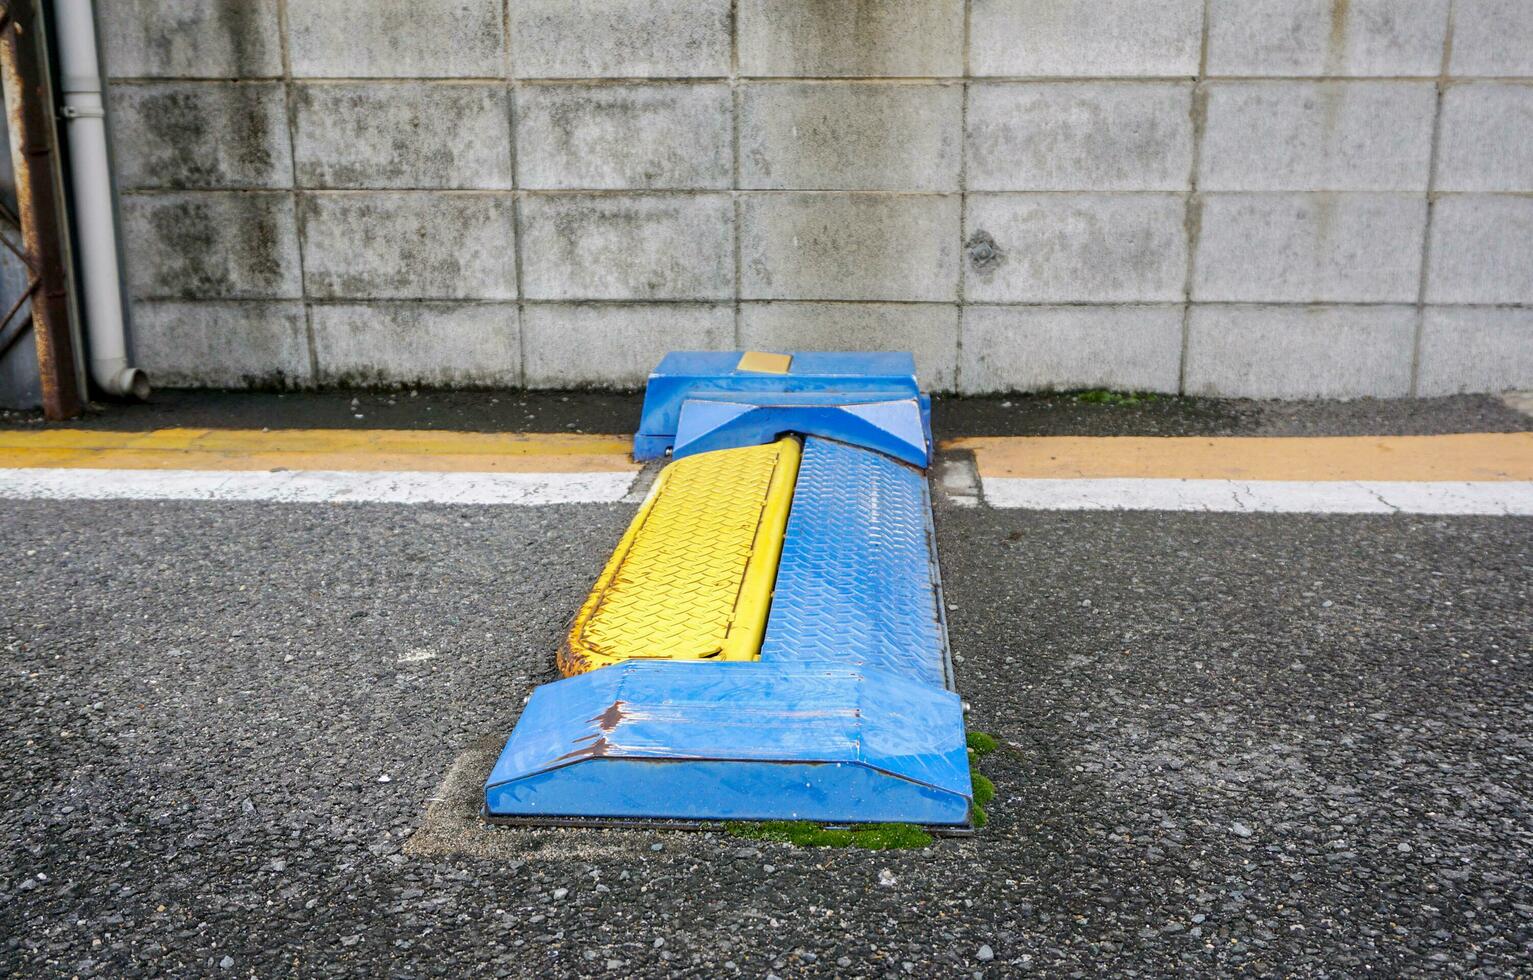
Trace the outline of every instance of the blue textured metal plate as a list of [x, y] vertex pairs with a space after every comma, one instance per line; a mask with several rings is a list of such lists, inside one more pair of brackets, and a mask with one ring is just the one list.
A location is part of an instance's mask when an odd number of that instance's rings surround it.
[[966, 823], [971, 792], [960, 702], [953, 693], [880, 671], [790, 664], [629, 661], [536, 688], [485, 786], [486, 811], [492, 816], [653, 817], [688, 819], [801, 819], [838, 822], [903, 821], [934, 825]]
[[822, 439], [806, 439], [760, 659], [765, 662], [879, 669], [937, 687], [950, 687], [946, 641], [932, 538], [928, 488], [923, 474], [882, 455]]

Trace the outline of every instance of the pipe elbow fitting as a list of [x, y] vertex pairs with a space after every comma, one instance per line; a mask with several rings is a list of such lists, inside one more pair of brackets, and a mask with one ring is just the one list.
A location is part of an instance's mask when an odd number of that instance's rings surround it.
[[97, 384], [109, 395], [136, 400], [147, 400], [152, 390], [148, 376], [143, 370], [135, 367], [126, 366], [108, 370], [95, 372]]

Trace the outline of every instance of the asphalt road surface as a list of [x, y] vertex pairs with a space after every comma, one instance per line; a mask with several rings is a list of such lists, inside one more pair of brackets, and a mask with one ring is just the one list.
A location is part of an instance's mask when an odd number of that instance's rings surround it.
[[[425, 814], [454, 818], [449, 771], [505, 738], [530, 688], [553, 677], [553, 652], [565, 624], [633, 511], [630, 505], [507, 507], [60, 501], [0, 502], [0, 638], [7, 733], [0, 746], [0, 970], [17, 975], [483, 975], [894, 976], [1127, 974], [1519, 974], [1533, 962], [1533, 526], [1529, 518], [1032, 512], [953, 507], [938, 499], [939, 536], [960, 694], [971, 704], [969, 723], [1004, 743], [982, 766], [999, 788], [984, 831], [915, 851], [804, 850], [696, 832], [478, 828], [455, 854]], [[1517, 427], [1517, 418], [1484, 399], [1410, 411], [1385, 406], [1270, 410], [1296, 432]], [[1171, 407], [1155, 426], [1196, 430]]]

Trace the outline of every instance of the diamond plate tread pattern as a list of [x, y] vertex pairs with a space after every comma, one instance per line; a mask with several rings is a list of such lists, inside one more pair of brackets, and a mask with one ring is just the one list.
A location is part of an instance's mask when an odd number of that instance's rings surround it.
[[811, 437], [805, 445], [779, 566], [773, 602], [761, 651], [762, 661], [876, 668], [940, 687], [946, 684], [946, 651], [929, 532], [930, 513], [924, 475], [881, 454]]
[[631, 658], [695, 659], [754, 659], [759, 648], [762, 625], [799, 457], [799, 443], [792, 438], [770, 444], [711, 452], [678, 460], [666, 466], [573, 622], [558, 661], [566, 676]]

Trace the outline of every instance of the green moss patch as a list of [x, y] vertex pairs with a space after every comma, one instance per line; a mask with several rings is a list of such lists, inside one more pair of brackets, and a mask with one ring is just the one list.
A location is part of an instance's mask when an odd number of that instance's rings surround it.
[[1102, 389], [1096, 389], [1076, 393], [1071, 396], [1074, 402], [1088, 404], [1099, 404], [1113, 406], [1131, 406], [1156, 401], [1159, 397], [1152, 393], [1119, 392]]
[[807, 821], [775, 821], [749, 822], [733, 821], [726, 823], [725, 828], [728, 833], [737, 838], [787, 843], [803, 847], [843, 847], [851, 845], [851, 832], [847, 830], [828, 830]]
[[853, 831], [853, 846], [871, 850], [910, 849], [924, 848], [932, 843], [932, 837], [925, 831], [915, 825], [903, 823], [885, 823], [860, 827]]
[[974, 805], [979, 806], [987, 805], [995, 796], [995, 787], [992, 781], [977, 771], [971, 769], [972, 794]]
[[826, 829], [807, 821], [776, 821], [750, 822], [732, 821], [725, 824], [725, 831], [736, 838], [786, 843], [801, 847], [855, 847], [872, 850], [924, 848], [932, 843], [931, 835], [913, 824], [893, 823], [858, 825], [849, 829]]
[[978, 771], [978, 764], [982, 758], [999, 748], [999, 743], [994, 737], [982, 732], [974, 731], [967, 734], [967, 743], [972, 787], [971, 822], [974, 829], [984, 828], [989, 819], [984, 807], [995, 798], [996, 788], [991, 780]]
[[[809, 821], [728, 821], [723, 827], [729, 835], [741, 839], [791, 844], [798, 847], [854, 847], [871, 850], [914, 849], [925, 848], [932, 843], [932, 836], [919, 826], [905, 823], [862, 824], [840, 829], [828, 829]], [[988, 817], [984, 809], [996, 796], [996, 788], [991, 780], [977, 770], [979, 760], [999, 748], [998, 740], [985, 733], [976, 731], [968, 733], [966, 740], [970, 765], [972, 793], [971, 820], [975, 830], [986, 825]]]
[[994, 737], [982, 732], [970, 732], [967, 736], [967, 745], [976, 757], [981, 757], [994, 751], [998, 748], [998, 743]]

